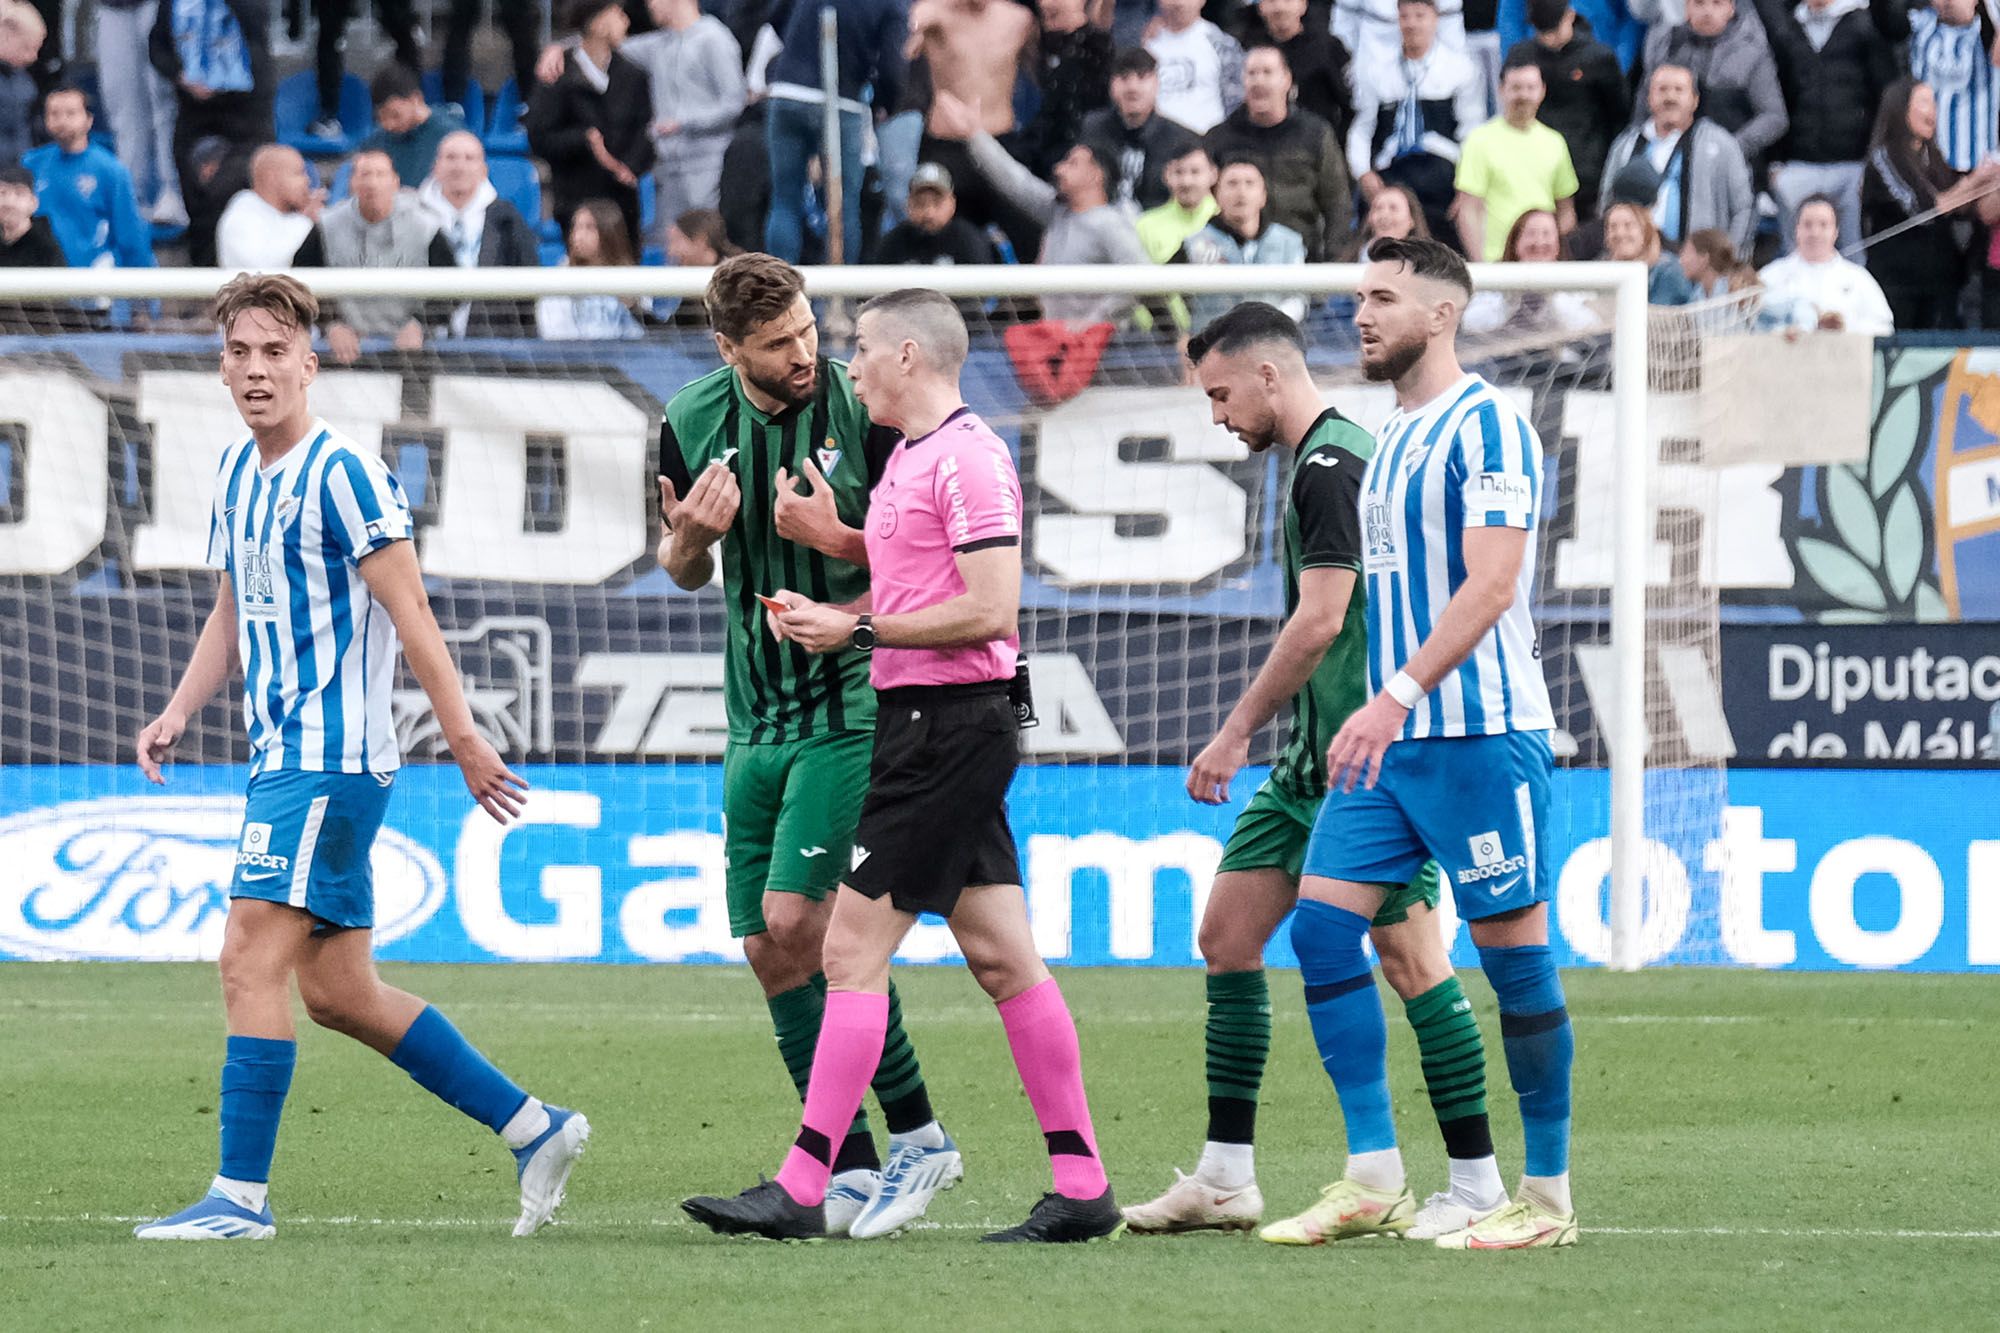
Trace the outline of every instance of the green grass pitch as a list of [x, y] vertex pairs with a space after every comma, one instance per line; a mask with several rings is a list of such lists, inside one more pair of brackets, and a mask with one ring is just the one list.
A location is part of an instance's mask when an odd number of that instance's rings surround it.
[[[586, 1110], [596, 1130], [557, 1226], [529, 1241], [512, 1241], [513, 1165], [501, 1146], [362, 1048], [307, 1026], [274, 1169], [279, 1238], [268, 1244], [141, 1244], [129, 1224], [189, 1203], [213, 1171], [222, 1023], [212, 968], [0, 964], [0, 1330], [120, 1329], [1157, 1328], [1581, 1329], [1991, 1327], [2000, 1322], [2000, 1223], [1990, 1207], [2000, 1163], [1993, 1094], [2000, 991], [1988, 977], [1753, 975], [1709, 970], [1567, 977], [1577, 1028], [1575, 1183], [1584, 1238], [1572, 1251], [1471, 1256], [1385, 1240], [1297, 1252], [1237, 1237], [1132, 1238], [1068, 1251], [980, 1246], [978, 1231], [1018, 1220], [1046, 1185], [1046, 1161], [995, 1015], [962, 970], [903, 969], [905, 1007], [940, 1113], [967, 1153], [967, 1180], [932, 1207], [933, 1227], [885, 1242], [785, 1246], [709, 1236], [680, 1217], [684, 1194], [737, 1190], [779, 1165], [798, 1113], [753, 982], [742, 969], [399, 966], [389, 978], [428, 996], [538, 1095]], [[1148, 1197], [1194, 1160], [1203, 1127], [1200, 978], [1193, 972], [1095, 970], [1060, 974], [1079, 1021], [1100, 1143], [1121, 1201]], [[1337, 1105], [1312, 1052], [1294, 973], [1275, 975], [1276, 1034], [1261, 1126], [1260, 1177], [1274, 1218], [1302, 1208], [1339, 1169]], [[1418, 1195], [1441, 1186], [1444, 1164], [1399, 1006], [1389, 996], [1398, 1123]], [[1489, 991], [1469, 976], [1489, 1045], [1495, 1128], [1510, 1184], [1521, 1158]]]

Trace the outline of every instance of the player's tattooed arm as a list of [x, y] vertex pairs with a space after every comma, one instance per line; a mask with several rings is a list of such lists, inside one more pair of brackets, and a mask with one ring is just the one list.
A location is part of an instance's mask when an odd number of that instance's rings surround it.
[[[778, 469], [775, 480], [774, 524], [779, 537], [807, 546], [831, 558], [864, 568], [869, 564], [863, 532], [844, 523], [839, 515], [833, 490], [811, 458], [804, 459], [802, 478], [793, 478], [783, 466]], [[803, 496], [797, 490], [797, 482], [803, 479], [809, 488]]]
[[386, 609], [402, 641], [404, 657], [428, 697], [451, 752], [475, 800], [498, 824], [519, 815], [529, 784], [508, 769], [490, 742], [478, 731], [464, 696], [458, 673], [429, 604], [412, 541], [398, 539], [361, 558], [358, 568], [374, 597]]
[[1273, 648], [1216, 736], [1194, 760], [1186, 786], [1193, 799], [1210, 805], [1227, 803], [1231, 778], [1247, 763], [1251, 740], [1308, 682], [1343, 627], [1356, 576], [1352, 568], [1318, 567], [1300, 571], [1298, 607], [1284, 624]]
[[189, 719], [211, 700], [237, 667], [236, 599], [229, 574], [221, 574], [214, 606], [206, 619], [192, 655], [173, 696], [161, 714], [144, 728], [137, 739], [137, 759], [143, 774], [154, 784], [165, 785], [162, 768], [185, 729]]

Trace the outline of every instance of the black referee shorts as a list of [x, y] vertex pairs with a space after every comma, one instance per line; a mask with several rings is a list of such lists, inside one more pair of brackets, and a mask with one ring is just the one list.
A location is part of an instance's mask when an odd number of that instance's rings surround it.
[[905, 687], [881, 691], [871, 765], [871, 786], [861, 811], [848, 885], [871, 900], [886, 896], [901, 911], [950, 917], [964, 888], [1021, 882], [1018, 853], [1005, 810], [1006, 792], [1019, 760], [1016, 720], [1005, 681], [978, 684]]

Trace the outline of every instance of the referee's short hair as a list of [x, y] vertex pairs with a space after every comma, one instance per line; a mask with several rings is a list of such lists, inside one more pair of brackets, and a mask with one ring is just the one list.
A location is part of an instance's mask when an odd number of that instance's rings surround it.
[[1412, 236], [1400, 239], [1386, 238], [1370, 242], [1368, 258], [1370, 263], [1402, 264], [1416, 276], [1443, 282], [1457, 288], [1469, 297], [1474, 289], [1466, 262], [1456, 250], [1435, 239]]
[[857, 316], [872, 315], [895, 339], [912, 341], [931, 368], [945, 375], [957, 375], [968, 356], [969, 334], [963, 317], [951, 299], [932, 289], [905, 288], [875, 296], [861, 306]]
[[1244, 301], [1212, 321], [1190, 338], [1186, 352], [1190, 364], [1197, 365], [1211, 352], [1232, 357], [1255, 346], [1281, 344], [1292, 349], [1303, 359], [1308, 345], [1297, 323], [1280, 309], [1263, 301]]

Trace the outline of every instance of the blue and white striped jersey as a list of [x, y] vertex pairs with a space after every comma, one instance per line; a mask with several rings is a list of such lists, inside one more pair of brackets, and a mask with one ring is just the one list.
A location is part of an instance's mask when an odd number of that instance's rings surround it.
[[229, 574], [236, 600], [239, 651], [245, 675], [244, 716], [256, 773], [278, 770], [391, 773], [401, 765], [390, 708], [400, 641], [393, 625], [359, 574], [358, 561], [376, 549], [412, 534], [412, 518], [402, 487], [382, 463], [315, 419], [303, 440], [268, 469], [262, 469], [254, 437], [229, 448], [222, 459], [212, 511], [208, 564]]
[[1912, 76], [1932, 86], [1937, 102], [1937, 141], [1946, 160], [1956, 171], [1969, 171], [1996, 148], [1996, 115], [2000, 113], [2000, 78], [1978, 22], [1955, 26], [1942, 24], [1933, 8], [1920, 8], [1910, 12], [1909, 56]]
[[1514, 602], [1461, 665], [1413, 709], [1402, 734], [1405, 739], [1472, 736], [1551, 729], [1554, 723], [1530, 609], [1542, 478], [1541, 446], [1532, 424], [1514, 404], [1479, 376], [1468, 374], [1436, 399], [1414, 411], [1398, 410], [1376, 433], [1377, 446], [1364, 474], [1361, 494], [1371, 696], [1409, 662], [1467, 576], [1462, 535], [1467, 528], [1503, 526], [1525, 529], [1531, 535]]

